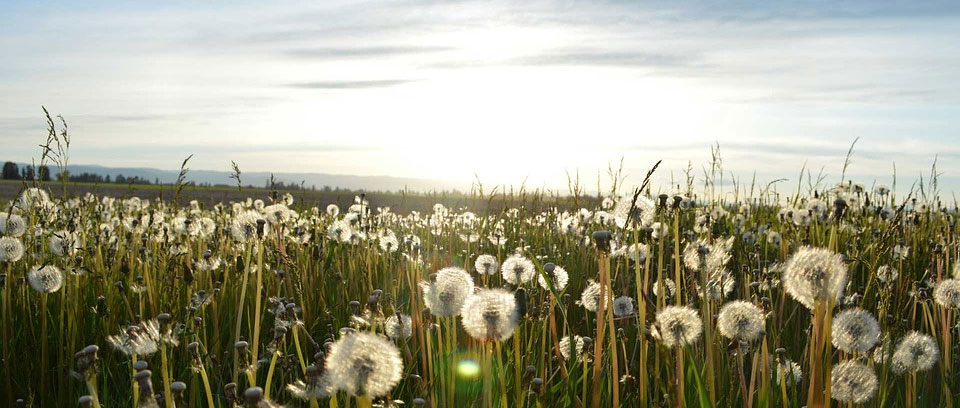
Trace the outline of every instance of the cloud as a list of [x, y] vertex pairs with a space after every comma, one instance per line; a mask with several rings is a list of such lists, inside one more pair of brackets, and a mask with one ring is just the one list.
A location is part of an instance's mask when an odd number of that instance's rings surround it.
[[398, 79], [387, 79], [385, 80], [353, 80], [325, 81], [305, 82], [285, 84], [285, 87], [301, 89], [356, 89], [379, 88], [391, 87], [411, 83], [417, 80]]
[[336, 47], [319, 47], [297, 48], [287, 50], [282, 52], [284, 55], [297, 58], [317, 60], [338, 60], [352, 58], [370, 58], [387, 57], [407, 55], [418, 55], [443, 52], [447, 51], [456, 50], [452, 47], [428, 46], [395, 46]]
[[694, 55], [606, 49], [573, 48], [552, 50], [539, 54], [516, 58], [507, 61], [507, 65], [536, 66], [596, 66], [642, 68], [671, 68], [682, 67], [687, 68], [703, 65], [701, 57]]

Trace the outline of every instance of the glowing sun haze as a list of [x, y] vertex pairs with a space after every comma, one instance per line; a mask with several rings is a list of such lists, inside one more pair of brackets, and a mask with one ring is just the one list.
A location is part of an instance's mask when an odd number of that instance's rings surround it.
[[565, 187], [567, 171], [577, 171], [592, 184], [609, 163], [625, 159], [628, 173], [637, 179], [658, 159], [664, 160], [660, 179], [679, 178], [690, 160], [699, 177], [714, 142], [719, 142], [726, 169], [743, 178], [795, 180], [805, 161], [815, 174], [822, 166], [835, 183], [849, 143], [860, 137], [850, 174], [860, 181], [890, 183], [895, 164], [900, 184], [929, 172], [935, 156], [946, 187], [959, 187], [960, 45], [960, 7], [953, 2], [881, 2], [877, 1], [778, 3], [769, 2], [467, 1], [190, 2], [51, 2], [7, 1], [0, 4], [0, 142], [4, 146], [0, 160], [30, 161], [45, 130], [41, 105], [67, 117], [74, 140], [72, 163], [173, 169], [192, 152], [191, 168], [228, 170], [232, 159], [247, 171], [300, 172], [398, 176], [518, 184]]

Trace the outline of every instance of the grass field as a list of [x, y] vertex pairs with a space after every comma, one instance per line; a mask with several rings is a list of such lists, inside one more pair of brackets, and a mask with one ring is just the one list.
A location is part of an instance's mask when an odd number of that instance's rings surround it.
[[0, 266], [2, 281], [0, 403], [7, 406], [182, 407], [283, 406], [584, 407], [636, 406], [761, 407], [839, 406], [902, 407], [952, 406], [958, 401], [957, 308], [960, 303], [956, 211], [916, 192], [901, 198], [883, 186], [817, 184], [807, 193], [784, 198], [754, 189], [723, 192], [709, 179], [662, 194], [645, 185], [632, 190], [619, 185], [601, 198], [555, 197], [538, 193], [450, 198], [433, 195], [341, 195], [225, 189], [185, 189], [175, 201], [175, 189], [136, 187], [70, 185], [64, 199], [57, 183], [21, 191], [22, 184], [0, 183], [5, 200], [0, 215]]

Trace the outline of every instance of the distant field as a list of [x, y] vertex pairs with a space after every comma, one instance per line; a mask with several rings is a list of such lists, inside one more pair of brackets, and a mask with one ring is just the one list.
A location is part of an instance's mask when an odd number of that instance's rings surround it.
[[[492, 200], [438, 193], [414, 193], [406, 194], [396, 193], [372, 192], [364, 194], [369, 202], [378, 207], [388, 207], [397, 212], [422, 211], [430, 211], [435, 203], [441, 203], [450, 208], [468, 207], [474, 210], [484, 210], [489, 206], [493, 209], [502, 209], [518, 198], [507, 197], [505, 201], [502, 195]], [[67, 194], [72, 197], [89, 193], [118, 197], [138, 197], [148, 199], [160, 198], [171, 201], [175, 195], [175, 187], [170, 185], [125, 185], [115, 184], [69, 183], [67, 187]], [[181, 193], [181, 201], [185, 203], [195, 199], [206, 204], [213, 204], [219, 202], [242, 201], [249, 197], [267, 199], [272, 191], [264, 188], [250, 188], [206, 187], [188, 186]], [[289, 192], [296, 198], [296, 205], [325, 207], [330, 204], [336, 204], [342, 208], [348, 207], [360, 192], [342, 191], [333, 191], [329, 192], [304, 190], [305, 191], [279, 191], [280, 195]], [[15, 198], [23, 188], [23, 183], [18, 181], [0, 180], [0, 200], [9, 200]], [[50, 182], [44, 185], [56, 198], [62, 189], [59, 183]], [[556, 203], [556, 199], [549, 199], [550, 202], [564, 206], [565, 202]], [[587, 198], [592, 203], [593, 198]]]

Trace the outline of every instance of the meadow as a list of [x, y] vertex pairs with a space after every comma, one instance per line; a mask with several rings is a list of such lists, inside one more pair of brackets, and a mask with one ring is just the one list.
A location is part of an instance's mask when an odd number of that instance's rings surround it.
[[625, 186], [619, 172], [610, 172], [611, 188], [589, 196], [575, 180], [563, 198], [537, 191], [473, 191], [466, 199], [400, 211], [388, 207], [390, 196], [361, 195], [326, 205], [278, 191], [246, 190], [247, 197], [182, 197], [180, 193], [144, 198], [131, 191], [82, 191], [64, 184], [27, 182], [0, 207], [1, 336], [0, 405], [15, 407], [321, 407], [421, 406], [438, 407], [799, 407], [803, 406], [930, 407], [960, 403], [956, 340], [960, 299], [956, 205], [947, 208], [937, 197], [935, 176], [900, 197], [889, 186], [807, 177], [794, 194], [777, 194], [775, 184], [722, 183], [719, 159], [700, 176], [664, 186], [650, 186], [649, 177], [639, 186]]

